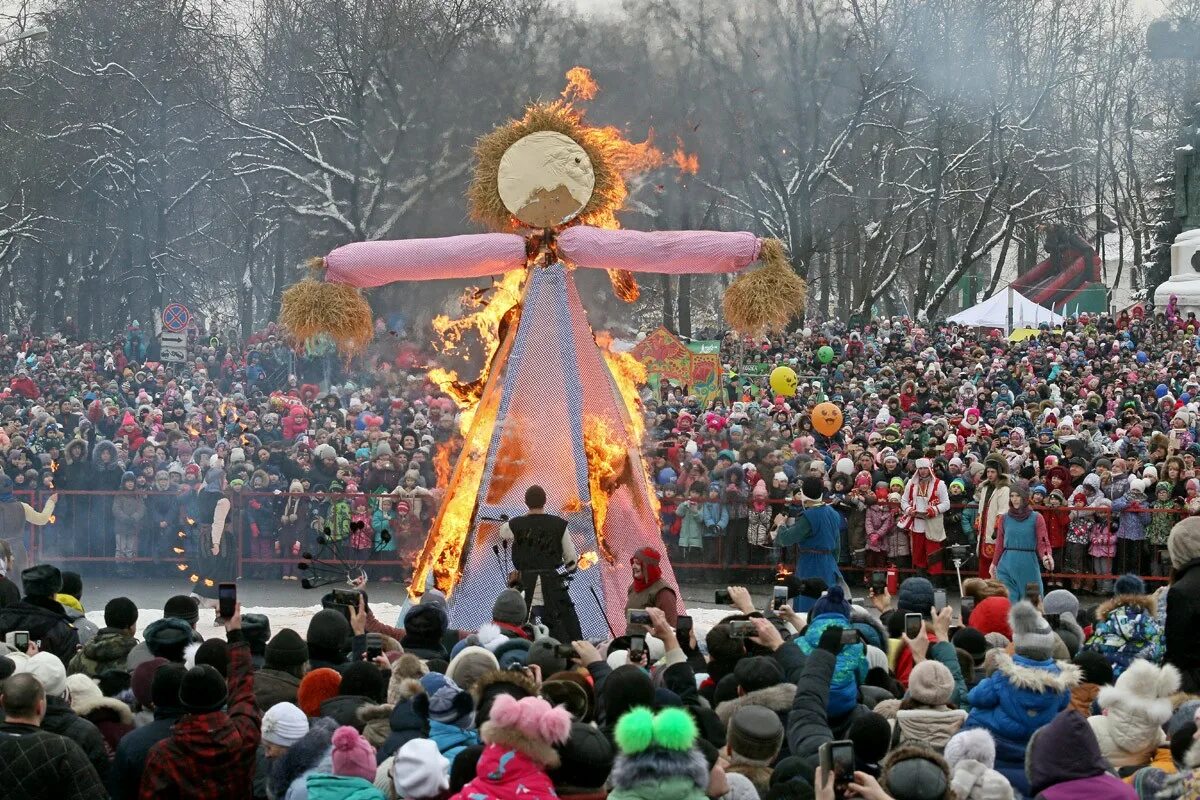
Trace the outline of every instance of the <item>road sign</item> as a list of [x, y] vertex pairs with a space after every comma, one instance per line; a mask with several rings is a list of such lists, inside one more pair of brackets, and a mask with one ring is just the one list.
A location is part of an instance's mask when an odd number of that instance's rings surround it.
[[160, 336], [160, 360], [166, 362], [186, 362], [188, 358], [187, 333], [173, 333], [163, 332]]
[[173, 302], [166, 306], [162, 314], [163, 330], [172, 333], [178, 333], [186, 330], [191, 320], [191, 313], [186, 307], [179, 303]]

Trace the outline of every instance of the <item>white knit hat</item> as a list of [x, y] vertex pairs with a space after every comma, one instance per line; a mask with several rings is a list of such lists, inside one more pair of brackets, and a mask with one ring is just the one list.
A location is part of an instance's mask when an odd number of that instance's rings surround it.
[[436, 797], [449, 788], [449, 775], [450, 763], [440, 752], [436, 743], [429, 739], [418, 738], [408, 741], [395, 754], [390, 772], [393, 785], [398, 796], [410, 800], [422, 800]]
[[1088, 721], [1096, 735], [1102, 755], [1115, 767], [1141, 765], [1160, 746], [1167, 741], [1161, 726], [1171, 717], [1173, 709], [1170, 696], [1179, 689], [1181, 678], [1179, 670], [1169, 664], [1159, 666], [1142, 659], [1135, 659], [1112, 686], [1102, 688], [1097, 698], [1098, 705], [1105, 712], [1103, 716], [1088, 717]]
[[302, 710], [291, 702], [281, 702], [272, 706], [263, 714], [261, 726], [263, 742], [283, 747], [291, 747], [308, 733], [309, 729], [308, 719]]

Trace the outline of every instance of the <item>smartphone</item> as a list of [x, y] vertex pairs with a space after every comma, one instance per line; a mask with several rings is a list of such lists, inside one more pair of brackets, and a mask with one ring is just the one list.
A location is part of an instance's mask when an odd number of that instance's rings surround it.
[[383, 654], [383, 639], [382, 634], [375, 632], [366, 633], [366, 655], [368, 660], [372, 660]]
[[964, 626], [969, 625], [969, 618], [975, 606], [975, 598], [968, 596], [961, 597], [960, 612], [961, 619]]
[[686, 637], [690, 634], [694, 627], [692, 616], [682, 615], [677, 616], [676, 632], [678, 637], [682, 640], [686, 641]]
[[842, 630], [841, 643], [844, 646], [860, 643], [861, 635], [859, 631], [853, 628], [848, 628]]
[[630, 637], [629, 655], [631, 660], [640, 660], [645, 648], [645, 637], [638, 635]]
[[650, 627], [652, 623], [650, 616], [645, 610], [634, 610], [632, 609], [628, 611], [628, 623], [631, 625], [638, 625]]
[[232, 617], [236, 611], [237, 597], [237, 587], [235, 583], [231, 582], [223, 582], [218, 584], [218, 615], [224, 619], [228, 619]]
[[1039, 584], [1036, 582], [1028, 582], [1025, 587], [1025, 595], [1027, 600], [1032, 604], [1037, 605], [1041, 599], [1041, 593]]
[[934, 593], [934, 606], [935, 610], [940, 611], [946, 606], [947, 600], [947, 593], [945, 589], [936, 589]]
[[730, 594], [727, 589], [725, 590], [719, 589], [715, 591], [714, 598], [714, 603], [720, 605], [730, 605], [732, 602]]
[[905, 634], [910, 639], [915, 639], [921, 634], [923, 622], [922, 614], [917, 613], [905, 613]]
[[13, 631], [13, 645], [17, 652], [24, 653], [28, 648], [30, 637], [28, 631]]
[[730, 638], [746, 638], [755, 634], [755, 625], [749, 620], [734, 620], [729, 623]]
[[877, 596], [882, 594], [886, 588], [886, 572], [882, 571], [875, 571], [871, 573], [870, 585], [871, 591]]
[[331, 592], [332, 602], [337, 605], [357, 608], [362, 592], [358, 590], [346, 589], [333, 589]]
[[845, 797], [848, 784], [852, 781], [855, 767], [854, 746], [851, 740], [837, 740], [824, 743], [819, 747], [819, 763], [824, 773], [833, 775], [834, 791], [835, 797], [840, 799]]
[[785, 605], [787, 601], [788, 589], [787, 585], [775, 585], [773, 588], [772, 603], [772, 609], [777, 611]]

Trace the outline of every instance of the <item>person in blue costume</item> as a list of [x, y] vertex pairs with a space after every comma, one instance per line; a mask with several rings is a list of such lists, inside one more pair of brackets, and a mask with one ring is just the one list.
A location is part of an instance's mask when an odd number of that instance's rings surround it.
[[1030, 507], [1027, 490], [1023, 486], [1015, 485], [1010, 488], [1010, 510], [1000, 518], [997, 530], [996, 549], [992, 567], [993, 577], [1001, 581], [1007, 588], [1010, 602], [1015, 604], [1024, 598], [1027, 584], [1037, 584], [1039, 595], [1043, 593], [1041, 567], [1052, 571], [1054, 566], [1046, 523], [1041, 514]]
[[[795, 574], [798, 579], [820, 577], [831, 587], [844, 582], [837, 563], [841, 522], [841, 515], [830, 506], [826, 505], [823, 498], [824, 487], [820, 478], [806, 476], [801, 487], [804, 509], [795, 523], [780, 532], [776, 542], [777, 546], [799, 545]], [[793, 599], [793, 609], [807, 613], [815, 602], [814, 598], [800, 596]]]

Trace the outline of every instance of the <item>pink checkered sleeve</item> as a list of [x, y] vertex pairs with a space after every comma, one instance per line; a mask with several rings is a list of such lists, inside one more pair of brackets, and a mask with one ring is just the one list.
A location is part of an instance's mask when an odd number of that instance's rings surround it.
[[525, 239], [515, 234], [489, 233], [438, 238], [361, 242], [345, 245], [334, 250], [326, 258], [326, 280], [362, 288], [375, 287], [398, 281], [474, 278], [501, 274], [525, 266]]
[[761, 241], [749, 232], [683, 231], [642, 232], [629, 230], [612, 230], [576, 225], [558, 235], [559, 252], [570, 262], [578, 266], [601, 269], [674, 274], [731, 272], [743, 269], [758, 258]]

